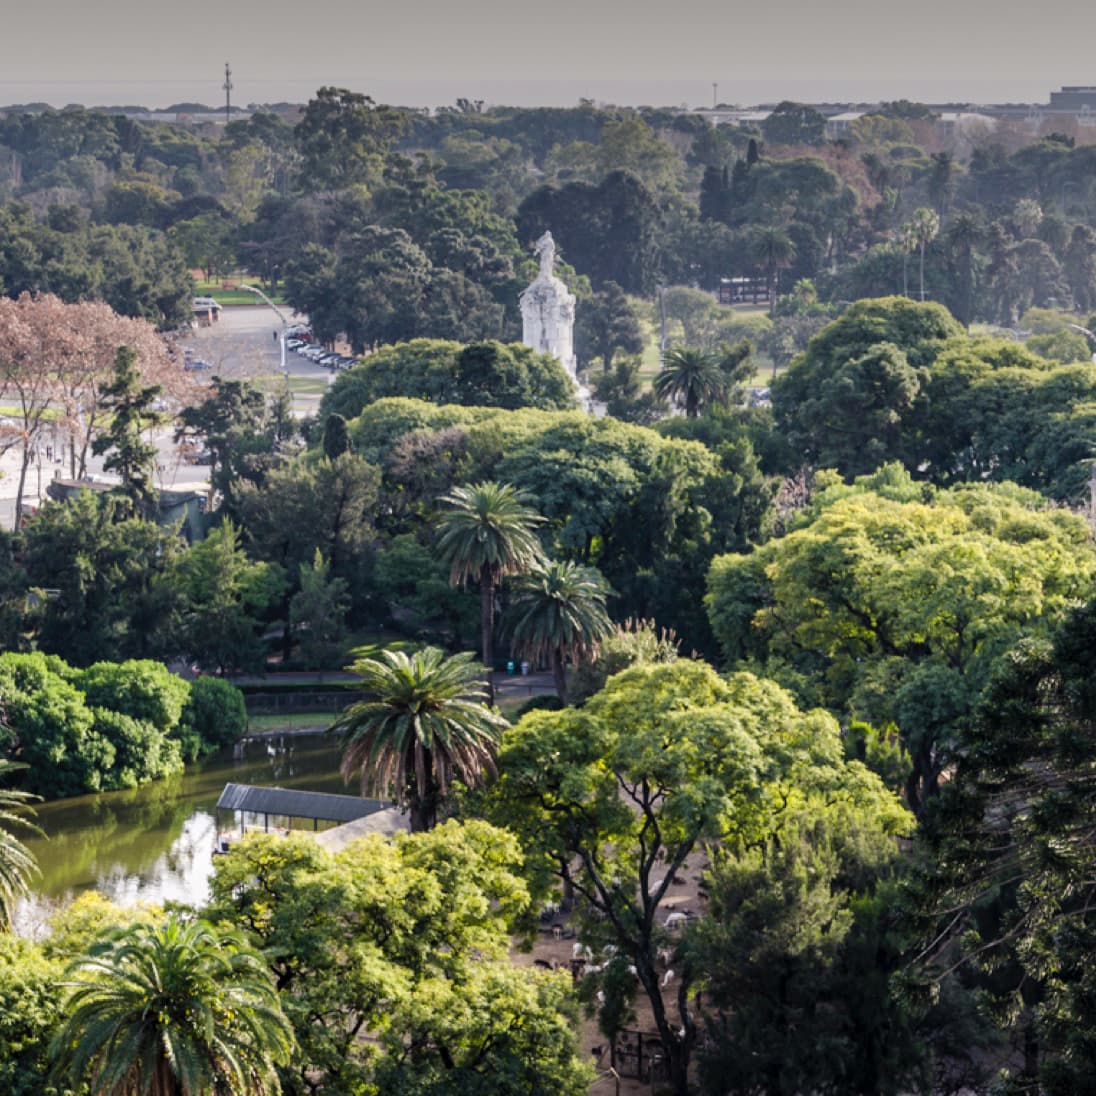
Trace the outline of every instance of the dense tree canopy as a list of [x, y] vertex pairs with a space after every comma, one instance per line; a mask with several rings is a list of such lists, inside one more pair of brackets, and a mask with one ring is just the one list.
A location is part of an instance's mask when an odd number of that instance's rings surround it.
[[355, 418], [367, 404], [382, 398], [405, 397], [443, 404], [490, 406], [512, 409], [531, 407], [547, 410], [567, 410], [574, 405], [573, 387], [559, 361], [518, 344], [486, 343], [467, 345], [435, 339], [416, 339], [409, 342], [380, 348], [354, 368], [341, 374], [324, 397], [322, 411]]
[[894, 723], [913, 759], [906, 789], [911, 804], [919, 805], [936, 787], [941, 773], [952, 761], [996, 662], [1025, 634], [1040, 634], [1084, 595], [1092, 580], [1096, 559], [1083, 522], [1073, 514], [1049, 508], [1039, 496], [1014, 487], [971, 486], [938, 492], [914, 483], [902, 469], [891, 467], [848, 488], [836, 486], [820, 494], [794, 531], [748, 555], [719, 556], [711, 566], [707, 604], [714, 629], [729, 663], [756, 665], [789, 684], [808, 700], [880, 726]]
[[1093, 715], [1093, 659], [1096, 619], [1091, 601], [1066, 619], [1052, 637], [1021, 641], [1004, 659], [966, 736], [953, 777], [928, 816], [921, 878], [931, 896], [923, 923], [929, 933], [941, 932], [931, 944], [929, 976], [944, 979], [948, 970], [965, 964], [979, 972], [1002, 1009], [1017, 1008], [1028, 1033], [1023, 1066], [1014, 1070], [1020, 1083], [1039, 1084], [1046, 1093], [1062, 1094], [1084, 1088], [1093, 1060], [1090, 953], [1093, 930], [1090, 902], [1092, 794], [1087, 772], [1091, 764]]
[[[689, 659], [667, 664], [636, 666], [616, 676], [579, 710], [528, 714], [504, 739], [496, 797], [499, 816], [518, 833], [532, 861], [580, 897], [581, 938], [610, 956], [601, 976], [605, 1008], [618, 1008], [620, 994], [645, 993], [669, 1063], [672, 1091], [686, 1094], [689, 1062], [698, 1037], [698, 1017], [689, 1004], [692, 989], [705, 983], [705, 968], [683, 961], [675, 994], [667, 1001], [660, 991], [658, 950], [672, 939], [659, 909], [675, 876], [703, 842], [726, 843], [729, 856], [779, 832], [790, 819], [791, 801], [825, 800], [838, 788], [843, 806], [835, 808], [835, 824], [857, 834], [861, 856], [886, 847], [888, 837], [909, 827], [906, 814], [877, 778], [858, 763], [844, 761], [837, 724], [823, 712], [801, 713], [783, 690], [744, 673], [723, 681], [710, 667]], [[613, 977], [614, 964], [633, 965], [636, 981]]]
[[429, 832], [386, 841], [374, 835], [333, 856], [306, 838], [275, 839], [253, 836], [217, 865], [210, 913], [238, 924], [271, 956], [274, 974], [302, 1051], [282, 1076], [287, 1092], [355, 1093], [383, 1080], [383, 1091], [482, 1094], [561, 1093], [578, 1096], [589, 1088], [590, 1074], [577, 1057], [564, 976], [510, 965], [506, 955], [511, 933], [530, 902], [517, 843], [511, 835], [481, 822], [447, 823]]

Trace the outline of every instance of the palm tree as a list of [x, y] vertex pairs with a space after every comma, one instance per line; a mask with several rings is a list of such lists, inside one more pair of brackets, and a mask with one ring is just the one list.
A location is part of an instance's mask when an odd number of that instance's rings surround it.
[[567, 700], [564, 662], [567, 657], [577, 660], [595, 652], [598, 641], [610, 633], [612, 625], [604, 605], [610, 589], [597, 569], [567, 562], [547, 561], [516, 580], [509, 614], [508, 627], [515, 653], [534, 662], [546, 657], [550, 660], [559, 700], [565, 704]]
[[529, 497], [511, 485], [488, 481], [455, 488], [439, 500], [446, 507], [441, 516], [437, 553], [450, 568], [450, 584], [464, 586], [470, 580], [479, 583], [481, 598], [482, 659], [489, 676], [493, 665], [493, 644], [495, 593], [500, 578], [527, 569], [542, 558], [541, 545], [534, 530], [544, 519], [527, 505]]
[[[18, 899], [29, 894], [31, 878], [39, 872], [33, 855], [22, 842], [9, 831], [12, 827], [40, 834], [40, 830], [25, 817], [14, 812], [20, 808], [24, 808], [39, 797], [18, 790], [0, 789], [0, 928], [10, 928]], [[0, 759], [0, 779], [28, 766]]]
[[925, 301], [924, 265], [926, 248], [937, 236], [940, 226], [940, 219], [934, 210], [925, 207], [915, 210], [911, 218], [910, 225], [911, 230], [920, 252], [920, 301]]
[[159, 926], [142, 922], [102, 940], [71, 966], [66, 1021], [51, 1045], [56, 1073], [76, 1085], [86, 1083], [97, 1096], [211, 1096], [225, 1091], [244, 1096], [261, 1096], [281, 1092], [274, 1066], [287, 1063], [295, 1047], [293, 1031], [280, 1006], [277, 990], [264, 960], [235, 932], [219, 930], [204, 922], [184, 922], [173, 916]]
[[663, 368], [654, 380], [654, 390], [660, 399], [676, 401], [683, 403], [687, 418], [696, 418], [702, 407], [715, 403], [724, 403], [728, 396], [730, 378], [722, 367], [720, 359], [715, 355], [701, 350], [685, 348], [674, 348], [666, 352]]
[[470, 786], [482, 785], [485, 775], [495, 773], [494, 755], [502, 730], [508, 726], [506, 719], [487, 706], [488, 691], [481, 666], [476, 664], [470, 651], [449, 657], [439, 648], [425, 647], [411, 655], [398, 651], [383, 651], [375, 657], [360, 658], [349, 669], [359, 677], [353, 687], [365, 693], [365, 698], [349, 706], [330, 728], [345, 737], [341, 769], [345, 781], [360, 776], [362, 794], [391, 794], [400, 806], [408, 805], [412, 831], [428, 830], [436, 823], [439, 806], [455, 776]]
[[902, 254], [902, 295], [908, 298], [908, 257], [917, 248], [917, 240], [915, 228], [910, 221], [898, 227], [896, 231], [896, 243]]
[[967, 213], [961, 213], [953, 218], [946, 234], [953, 261], [957, 267], [959, 292], [957, 306], [954, 310], [958, 318], [968, 329], [973, 317], [974, 279], [974, 257], [976, 245], [984, 238], [983, 226], [979, 216]]
[[756, 228], [750, 243], [750, 249], [754, 261], [765, 269], [769, 299], [769, 315], [773, 316], [775, 308], [777, 271], [787, 267], [794, 262], [797, 252], [795, 244], [782, 227], [770, 226]]
[[1028, 198], [1023, 198], [1016, 203], [1013, 213], [1013, 219], [1021, 238], [1028, 238], [1034, 236], [1043, 220], [1044, 216], [1042, 208], [1036, 200]]

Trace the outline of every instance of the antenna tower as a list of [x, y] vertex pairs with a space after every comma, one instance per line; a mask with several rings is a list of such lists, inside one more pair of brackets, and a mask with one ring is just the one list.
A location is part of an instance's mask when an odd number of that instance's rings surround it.
[[226, 126], [231, 120], [231, 92], [234, 86], [231, 80], [231, 71], [229, 63], [225, 63], [225, 80], [222, 86], [226, 96], [225, 103], [225, 110]]

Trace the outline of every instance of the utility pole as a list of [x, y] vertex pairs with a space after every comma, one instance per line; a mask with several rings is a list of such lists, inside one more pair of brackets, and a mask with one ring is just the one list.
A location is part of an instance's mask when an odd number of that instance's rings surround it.
[[226, 126], [231, 120], [231, 92], [234, 86], [231, 80], [231, 71], [229, 63], [225, 62], [225, 80], [222, 86], [226, 96], [225, 107]]
[[713, 93], [713, 110], [717, 109], [718, 105], [718, 85], [717, 81], [712, 83]]

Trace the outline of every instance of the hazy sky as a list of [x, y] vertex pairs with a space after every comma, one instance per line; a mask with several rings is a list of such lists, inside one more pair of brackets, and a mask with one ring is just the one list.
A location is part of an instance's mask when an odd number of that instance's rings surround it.
[[405, 105], [437, 105], [461, 95], [493, 102], [574, 104], [582, 96], [623, 103], [710, 104], [715, 80], [721, 101], [747, 103], [783, 98], [851, 100], [882, 98], [1043, 101], [1051, 89], [1065, 84], [1096, 84], [1096, 6], [1089, 0], [901, 0], [685, 0], [389, 0], [253, 0], [166, 2], [162, 0], [3, 0], [0, 4], [0, 102], [141, 103], [156, 107], [183, 100], [219, 103], [224, 61], [233, 65], [234, 102], [303, 100], [322, 83], [345, 86]]

